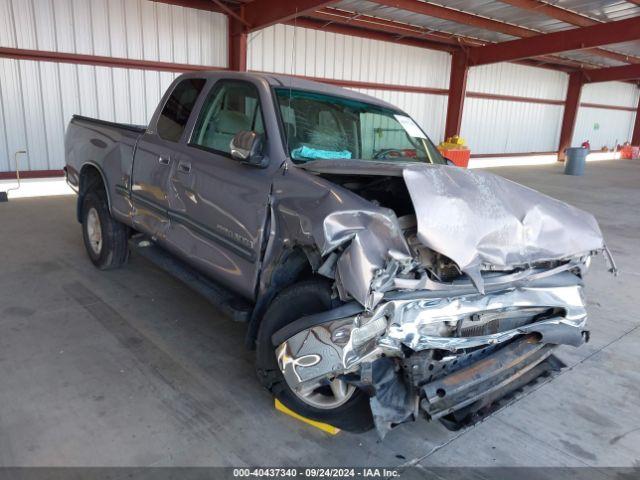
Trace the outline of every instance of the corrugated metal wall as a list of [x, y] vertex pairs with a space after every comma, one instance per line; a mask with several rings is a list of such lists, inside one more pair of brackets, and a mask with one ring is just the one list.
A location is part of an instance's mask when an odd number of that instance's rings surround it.
[[[588, 139], [592, 149], [598, 150], [605, 146], [612, 148], [627, 141], [631, 140], [635, 119], [636, 111], [631, 111], [586, 107], [582, 106], [578, 112], [572, 145], [577, 146]], [[639, 89], [633, 84], [619, 82], [603, 82], [605, 83], [588, 84], [583, 87], [581, 98], [581, 103], [589, 103], [613, 105], [630, 108], [635, 110], [638, 104]]]
[[[179, 7], [145, 0], [0, 0], [0, 46], [28, 49], [99, 55], [126, 58], [217, 66], [227, 66], [227, 19], [224, 15]], [[7, 59], [0, 59], [0, 127], [4, 133], [0, 138], [0, 171], [14, 170], [13, 153], [24, 148], [29, 152], [27, 164], [20, 168], [32, 170], [58, 170], [64, 165], [63, 137], [65, 128], [72, 114], [76, 113], [113, 121], [143, 124], [147, 122], [166, 87], [176, 76], [172, 73]]]
[[[411, 86], [448, 89], [450, 57], [447, 53], [309, 29], [284, 25], [276, 25], [251, 34], [249, 38], [247, 63], [250, 70], [300, 75], [304, 76], [405, 86]], [[444, 95], [359, 89], [363, 93], [377, 97], [396, 105], [414, 117], [431, 137], [439, 141], [443, 137], [447, 97]]]
[[[466, 97], [464, 106], [461, 133], [470, 146], [473, 152], [479, 154], [537, 152], [554, 151], [557, 147], [564, 106], [550, 104]], [[567, 75], [561, 72], [506, 63], [471, 68], [468, 75], [467, 91], [481, 93], [563, 101], [565, 97], [567, 85]]]
[[[0, 46], [19, 48], [215, 66], [227, 66], [227, 20], [224, 15], [168, 5], [146, 0], [0, 0]], [[147, 122], [165, 88], [176, 75], [171, 73], [6, 59], [0, 59], [0, 171], [14, 170], [11, 158], [16, 150], [29, 150], [27, 169], [54, 170], [63, 167], [63, 129], [72, 114], [77, 113], [109, 120], [143, 124]], [[450, 58], [447, 53], [291, 26], [277, 25], [249, 35], [248, 66], [250, 70], [274, 72], [379, 84], [448, 89]], [[461, 133], [475, 153], [515, 153], [556, 150], [563, 105], [497, 99], [474, 98], [470, 96], [465, 102]], [[555, 71], [512, 64], [498, 64], [470, 69], [467, 88], [468, 92], [562, 101], [567, 87], [567, 75]], [[573, 144], [589, 139], [594, 148], [625, 141], [631, 136], [635, 111], [580, 107]], [[413, 116], [436, 143], [444, 137], [447, 95], [368, 89], [359, 90], [399, 106]], [[638, 105], [638, 89], [631, 84], [613, 83], [585, 85], [581, 102], [612, 104], [632, 108]]]

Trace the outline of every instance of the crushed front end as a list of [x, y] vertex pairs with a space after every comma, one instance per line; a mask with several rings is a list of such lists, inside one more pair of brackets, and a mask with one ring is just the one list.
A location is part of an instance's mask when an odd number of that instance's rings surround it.
[[[589, 339], [582, 279], [594, 254], [608, 253], [596, 221], [590, 214], [494, 175], [440, 166], [374, 166], [329, 164], [305, 168], [344, 187], [371, 203], [360, 205], [341, 188], [313, 203], [318, 216], [306, 222], [322, 257], [318, 272], [334, 281], [335, 292], [343, 304], [333, 310], [301, 318], [278, 331], [271, 337], [281, 371], [290, 389], [303, 397], [309, 392], [342, 383], [368, 391], [373, 418], [382, 437], [392, 426], [421, 417], [457, 424], [558, 365], [551, 353], [559, 345], [579, 346]], [[335, 204], [325, 203], [338, 197], [348, 208], [335, 211]]]
[[550, 356], [554, 346], [561, 344], [579, 346], [589, 337], [585, 327], [587, 318], [580, 279], [568, 271], [518, 287], [499, 289], [481, 294], [469, 290], [455, 293], [422, 291], [416, 292], [392, 292], [370, 312], [362, 311], [350, 314], [349, 309], [359, 309], [354, 303], [321, 314], [305, 317], [277, 332], [272, 339], [281, 369], [289, 386], [296, 392], [312, 389], [338, 376], [370, 393], [372, 411], [379, 431], [384, 434], [390, 427], [418, 417], [420, 412], [429, 419], [438, 419], [472, 406], [479, 408], [485, 403], [505, 394], [509, 385], [516, 386]]

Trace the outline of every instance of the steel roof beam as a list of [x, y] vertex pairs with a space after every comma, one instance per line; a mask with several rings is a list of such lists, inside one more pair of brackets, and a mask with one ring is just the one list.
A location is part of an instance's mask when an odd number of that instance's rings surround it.
[[338, 0], [298, 0], [294, 1], [288, 0], [254, 0], [243, 5], [243, 18], [247, 21], [250, 26], [249, 31], [253, 31], [264, 28], [279, 23], [285, 23], [298, 17], [306, 15], [324, 7], [337, 3]]
[[598, 46], [636, 40], [640, 37], [640, 16], [628, 19], [600, 24], [591, 26], [544, 34], [529, 38], [516, 40], [469, 49], [469, 60], [472, 65], [482, 65], [500, 62], [517, 60], [568, 51], [589, 49]]
[[344, 25], [336, 22], [310, 18], [299, 18], [294, 20], [290, 20], [284, 23], [289, 25], [318, 30], [369, 39], [389, 42], [417, 47], [449, 52], [455, 51], [459, 48], [454, 45], [421, 39], [408, 36], [400, 39], [397, 34], [390, 33], [378, 30], [372, 30], [348, 25]]
[[[327, 23], [321, 24], [313, 24], [308, 26], [322, 29], [333, 24], [349, 27], [358, 27], [356, 33], [348, 30], [337, 30], [336, 32], [368, 38], [375, 38], [365, 35], [367, 31], [383, 32], [399, 36], [389, 41], [398, 41], [405, 37], [428, 40], [453, 46], [481, 46], [491, 43], [470, 37], [448, 34], [442, 32], [430, 31], [418, 26], [333, 8], [324, 8], [307, 16]], [[569, 67], [573, 69], [592, 68], [593, 65], [553, 56], [542, 56], [532, 60], [521, 61], [520, 63], [546, 68], [565, 70], [560, 67]], [[422, 47], [431, 48], [427, 44]]]
[[569, 10], [549, 4], [543, 1], [535, 0], [499, 0], [503, 3], [506, 3], [515, 7], [542, 14], [569, 24], [583, 27], [597, 24], [602, 22]]
[[424, 2], [417, 0], [373, 0], [375, 3], [386, 6], [401, 9], [412, 13], [429, 16], [488, 30], [518, 37], [536, 36], [540, 32], [523, 27], [465, 12], [451, 8]]
[[634, 64], [622, 66], [605, 68], [588, 70], [583, 71], [584, 82], [589, 83], [613, 81], [627, 81], [640, 79], [640, 64]]
[[[371, 0], [376, 3], [390, 7], [402, 9], [414, 13], [433, 17], [509, 35], [522, 38], [526, 38], [538, 36], [544, 33], [535, 30], [489, 18], [465, 12], [451, 8], [415, 0]], [[597, 48], [593, 48], [590, 53], [605, 58], [613, 59], [618, 61], [631, 62], [632, 60], [624, 55]], [[517, 3], [528, 4], [527, 0], [521, 2], [514, 0], [514, 4]], [[565, 10], [554, 7], [565, 12], [571, 13]]]
[[471, 46], [484, 46], [487, 42], [467, 37], [448, 34], [430, 30], [417, 26], [385, 19], [362, 14], [358, 14], [351, 12], [334, 8], [324, 8], [308, 15], [312, 18], [345, 25], [390, 33], [402, 37], [423, 38], [421, 39], [430, 40], [456, 46], [462, 45]]
[[[605, 23], [589, 17], [539, 0], [499, 0], [515, 7], [542, 14], [547, 16], [575, 26], [584, 27]], [[625, 63], [640, 63], [640, 58], [608, 50], [597, 48], [592, 52], [604, 58], [607, 58]]]

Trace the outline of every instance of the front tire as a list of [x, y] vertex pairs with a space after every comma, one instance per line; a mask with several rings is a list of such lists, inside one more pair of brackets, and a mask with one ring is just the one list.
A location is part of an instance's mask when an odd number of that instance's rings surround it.
[[278, 366], [274, 347], [270, 337], [279, 329], [303, 316], [322, 312], [332, 308], [331, 288], [327, 282], [322, 280], [308, 280], [293, 285], [285, 289], [272, 301], [261, 322], [257, 338], [256, 370], [262, 383], [280, 402], [298, 414], [316, 421], [324, 422], [341, 429], [354, 432], [363, 432], [373, 428], [373, 420], [369, 404], [369, 398], [364, 392], [350, 385], [342, 387], [342, 393], [346, 395], [340, 399], [336, 394], [335, 401], [331, 401], [331, 395], [337, 391], [332, 382], [326, 388], [326, 392], [314, 392], [313, 396], [303, 396], [294, 392], [287, 384]]
[[103, 190], [92, 190], [85, 195], [82, 205], [82, 227], [84, 244], [91, 262], [98, 268], [102, 270], [117, 268], [124, 264], [128, 258], [128, 228], [123, 224], [113, 219], [109, 211], [106, 195]]

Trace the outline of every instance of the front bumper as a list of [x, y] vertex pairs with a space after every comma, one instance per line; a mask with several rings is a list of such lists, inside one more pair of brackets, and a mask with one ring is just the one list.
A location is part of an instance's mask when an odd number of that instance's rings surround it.
[[[552, 282], [546, 281], [510, 289], [483, 294], [476, 293], [452, 298], [444, 297], [442, 292], [416, 292], [412, 297], [393, 299], [382, 302], [369, 314], [362, 312], [336, 318], [336, 310], [304, 318], [275, 333], [273, 337], [280, 368], [289, 386], [294, 390], [306, 387], [327, 378], [358, 372], [363, 364], [370, 363], [381, 357], [404, 358], [407, 352], [446, 351], [454, 354], [476, 348], [503, 344], [520, 336], [534, 333], [542, 344], [566, 344], [579, 347], [585, 340], [585, 328], [587, 317], [580, 283], [576, 277], [566, 272]], [[472, 323], [474, 316], [494, 316], [495, 333], [460, 336], [460, 325]], [[556, 312], [551, 316], [547, 315], [524, 324], [516, 324], [515, 328], [507, 328], [515, 315], [534, 309]]]
[[421, 413], [429, 419], [465, 418], [495, 401], [510, 391], [528, 383], [554, 364], [550, 353], [557, 344], [579, 346], [589, 338], [585, 328], [587, 318], [580, 279], [565, 271], [553, 278], [484, 294], [474, 292], [456, 296], [434, 291], [400, 292], [384, 300], [369, 314], [356, 305], [349, 304], [321, 314], [304, 317], [275, 333], [272, 338], [280, 368], [289, 387], [295, 391], [318, 388], [334, 377], [339, 377], [369, 391], [372, 414], [382, 437], [392, 426], [417, 417]]
[[530, 334], [514, 341], [472, 364], [451, 373], [439, 379], [424, 384], [420, 389], [423, 394], [420, 403], [420, 408], [429, 418], [436, 419], [472, 407], [475, 411], [491, 403], [510, 391], [538, 376], [537, 368], [551, 356], [554, 346], [540, 343], [536, 335]]

